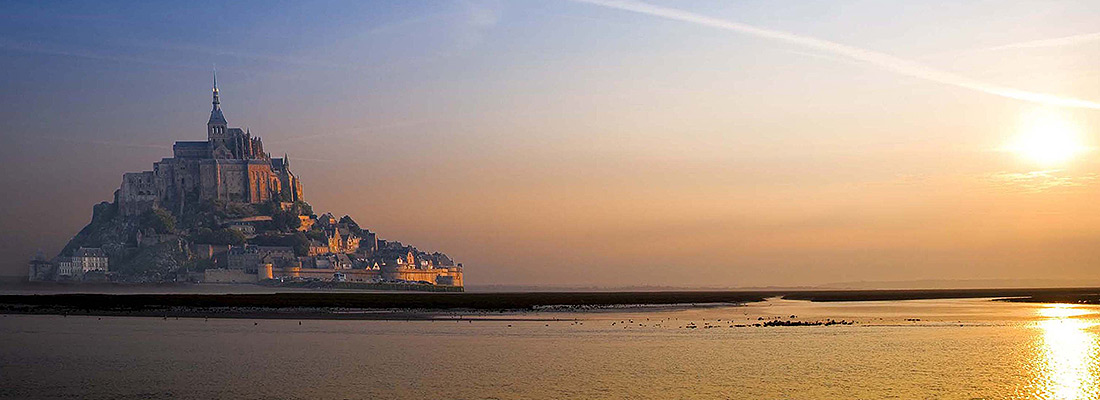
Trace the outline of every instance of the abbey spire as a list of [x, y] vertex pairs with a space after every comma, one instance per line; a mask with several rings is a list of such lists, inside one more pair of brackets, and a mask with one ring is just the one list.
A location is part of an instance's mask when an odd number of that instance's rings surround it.
[[220, 108], [219, 92], [218, 90], [216, 74], [216, 69], [213, 72], [213, 102], [214, 108]]
[[215, 125], [219, 125], [224, 127], [227, 123], [220, 107], [219, 90], [217, 84], [216, 71], [215, 69], [213, 77], [213, 92], [212, 109], [209, 121], [208, 122], [208, 127], [212, 127]]
[[207, 126], [208, 134], [208, 139], [215, 147], [220, 144], [223, 144], [228, 135], [228, 129], [227, 122], [220, 107], [219, 90], [217, 85], [216, 70], [214, 73], [212, 94], [213, 98], [212, 103], [212, 108]]

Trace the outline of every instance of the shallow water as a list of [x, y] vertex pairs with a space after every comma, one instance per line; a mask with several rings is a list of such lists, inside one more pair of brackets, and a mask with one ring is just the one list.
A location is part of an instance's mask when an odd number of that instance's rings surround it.
[[[560, 319], [556, 321], [337, 321], [177, 319], [110, 317], [0, 316], [0, 398], [336, 398], [737, 398], [812, 399], [835, 398], [1040, 398], [1047, 399], [1100, 398], [1100, 308], [1089, 306], [1038, 305], [972, 299], [881, 302], [822, 303], [776, 300], [746, 306], [679, 309], [640, 308], [578, 313], [554, 312], [525, 313], [508, 317]], [[855, 320], [855, 325], [753, 328], [729, 326], [794, 315], [796, 320]]]

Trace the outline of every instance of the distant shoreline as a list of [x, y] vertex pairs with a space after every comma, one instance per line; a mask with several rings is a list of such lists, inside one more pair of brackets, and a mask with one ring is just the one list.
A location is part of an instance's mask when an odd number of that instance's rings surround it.
[[489, 319], [490, 314], [497, 314], [492, 320], [532, 320], [527, 318], [499, 314], [554, 311], [575, 312], [602, 310], [611, 308], [652, 306], [664, 308], [695, 307], [722, 305], [742, 305], [775, 297], [816, 302], [924, 300], [937, 299], [989, 298], [1003, 301], [1057, 303], [1100, 304], [1100, 288], [908, 290], [750, 291], [698, 292], [541, 292], [519, 293], [420, 293], [296, 292], [237, 294], [76, 294], [0, 295], [0, 314], [13, 314], [212, 318], [390, 320], [464, 320]]
[[727, 304], [736, 305], [764, 300], [766, 296], [760, 293], [734, 292], [620, 292], [598, 293], [359, 293], [337, 292], [287, 292], [260, 294], [92, 294], [0, 295], [0, 314], [36, 314], [61, 315], [235, 318], [357, 319], [366, 320], [433, 320], [444, 316], [451, 320], [455, 314], [484, 315], [488, 313], [521, 312], [541, 310], [580, 311], [613, 307], [658, 305], [679, 306]]
[[878, 290], [824, 290], [788, 291], [782, 294], [783, 298], [791, 300], [804, 300], [818, 302], [867, 301], [931, 300], [936, 299], [993, 298], [1004, 298], [1001, 300], [1020, 302], [1065, 302], [1086, 304], [1090, 301], [1096, 302], [1100, 297], [1100, 287], [1080, 287], [1078, 288], [1012, 288], [990, 289], [900, 289]]

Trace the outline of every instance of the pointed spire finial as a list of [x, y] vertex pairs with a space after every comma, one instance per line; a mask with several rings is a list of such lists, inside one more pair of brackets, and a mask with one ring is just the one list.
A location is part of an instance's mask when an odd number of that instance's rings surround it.
[[219, 92], [217, 84], [216, 69], [214, 69], [213, 76], [213, 104], [217, 109], [220, 104]]
[[[211, 116], [208, 122], [208, 126], [218, 125], [222, 126], [217, 132], [223, 132], [225, 129], [226, 121], [220, 107], [219, 90], [217, 85], [216, 72], [215, 68], [213, 77], [212, 104]], [[210, 128], [211, 135], [215, 133], [214, 128]]]

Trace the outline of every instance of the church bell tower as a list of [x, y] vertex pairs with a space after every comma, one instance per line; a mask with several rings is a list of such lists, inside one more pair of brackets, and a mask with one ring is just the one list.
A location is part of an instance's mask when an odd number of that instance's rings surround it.
[[213, 80], [213, 94], [212, 109], [209, 120], [207, 125], [208, 129], [208, 139], [214, 149], [226, 144], [228, 137], [228, 131], [227, 122], [220, 107], [219, 91], [217, 85], [216, 72], [215, 70]]

